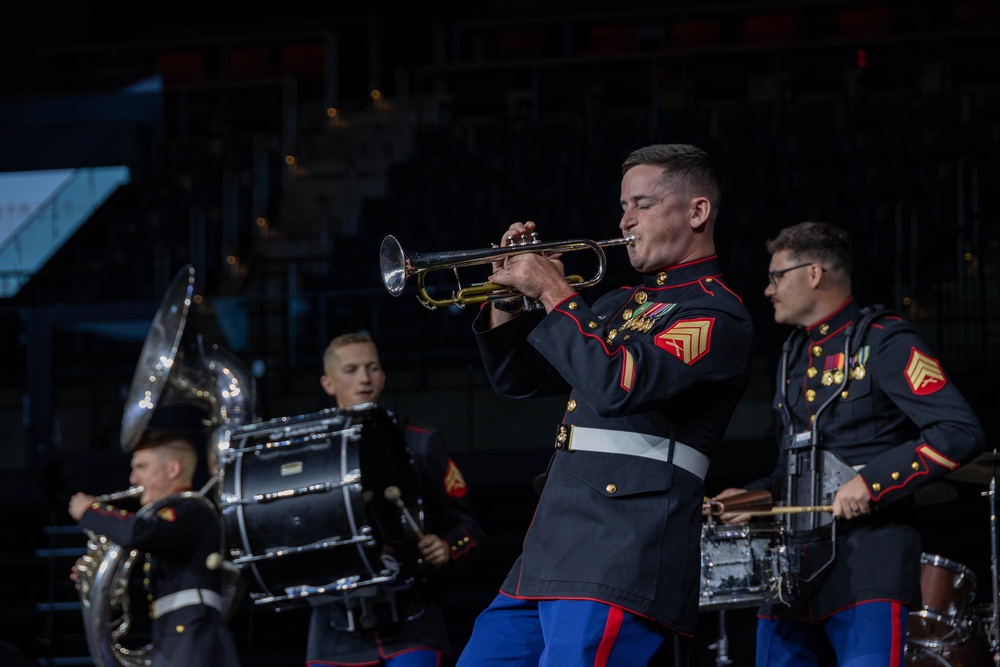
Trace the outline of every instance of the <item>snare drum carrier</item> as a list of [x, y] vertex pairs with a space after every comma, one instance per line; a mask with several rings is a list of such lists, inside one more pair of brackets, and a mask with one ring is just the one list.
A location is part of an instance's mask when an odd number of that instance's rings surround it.
[[[371, 403], [344, 410], [330, 409], [315, 413], [251, 424], [232, 431], [222, 467], [222, 512], [230, 560], [241, 572], [255, 604], [274, 604], [277, 609], [303, 603], [314, 605], [336, 602], [345, 605], [352, 628], [397, 620], [396, 599], [416, 585], [418, 573], [417, 533], [423, 529], [423, 504], [413, 460], [395, 416]], [[406, 607], [413, 613], [414, 602], [408, 594]]]
[[[819, 428], [825, 412], [841, 395], [852, 372], [863, 373], [863, 366], [848, 367], [873, 320], [885, 314], [883, 306], [862, 309], [845, 330], [841, 366], [829, 371], [830, 395], [814, 410], [808, 430], [796, 431], [791, 412], [788, 406], [789, 360], [802, 353], [809, 340], [803, 329], [798, 329], [784, 342], [778, 376], [778, 393], [784, 431], [781, 440], [782, 456], [785, 460], [784, 501], [788, 506], [830, 506], [838, 489], [857, 474], [863, 466], [852, 467], [833, 452], [823, 448]], [[793, 537], [815, 539], [828, 525], [831, 548], [830, 557], [816, 569], [806, 571], [804, 558], [799, 559], [802, 570], [801, 583], [808, 583], [829, 567], [836, 557], [837, 525], [831, 512], [803, 512], [784, 514], [789, 534]]]

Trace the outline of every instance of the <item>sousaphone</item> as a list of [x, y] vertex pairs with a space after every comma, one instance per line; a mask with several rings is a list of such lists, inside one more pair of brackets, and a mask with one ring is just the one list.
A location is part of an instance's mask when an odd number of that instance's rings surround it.
[[[204, 424], [209, 431], [207, 458], [212, 478], [197, 494], [218, 511], [217, 462], [226, 456], [230, 430], [254, 420], [255, 393], [252, 378], [244, 364], [233, 354], [199, 333], [189, 320], [195, 300], [195, 270], [189, 265], [181, 269], [166, 292], [145, 339], [125, 403], [121, 431], [121, 447], [126, 453], [134, 450], [156, 409], [184, 402], [208, 408]], [[122, 548], [103, 536], [89, 535], [88, 550], [78, 569], [81, 604], [86, 635], [92, 658], [97, 667], [142, 667], [150, 664], [151, 646], [145, 643], [148, 621], [148, 604], [144, 596], [129, 590], [130, 580], [142, 578], [142, 554]], [[223, 567], [224, 614], [229, 618], [244, 591], [236, 567]], [[157, 502], [139, 509], [140, 516], [155, 512]], [[213, 566], [227, 565], [221, 558]]]

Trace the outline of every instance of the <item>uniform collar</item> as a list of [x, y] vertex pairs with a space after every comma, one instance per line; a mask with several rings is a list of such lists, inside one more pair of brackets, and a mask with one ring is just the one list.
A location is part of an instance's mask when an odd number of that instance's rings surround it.
[[676, 265], [657, 271], [643, 274], [643, 283], [645, 287], [651, 289], [673, 287], [698, 281], [708, 276], [718, 276], [721, 272], [717, 255], [707, 257]]
[[842, 330], [853, 320], [860, 310], [860, 306], [852, 295], [838, 309], [819, 322], [809, 327], [806, 327], [806, 331], [812, 341], [819, 341], [828, 337]]

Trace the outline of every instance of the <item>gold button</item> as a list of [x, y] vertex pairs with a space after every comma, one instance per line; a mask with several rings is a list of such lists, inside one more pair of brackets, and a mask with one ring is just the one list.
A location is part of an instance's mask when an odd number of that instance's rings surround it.
[[920, 469], [920, 465], [918, 461], [917, 463], [916, 461], [912, 463], [911, 466], [913, 470], [918, 470]]
[[627, 320], [631, 318], [634, 312], [630, 309], [626, 309], [623, 313], [623, 320]]
[[606, 490], [609, 494], [613, 494], [616, 493], [617, 488], [615, 484], [611, 483], [610, 483], [606, 486]]
[[570, 399], [567, 404], [567, 411], [570, 412], [574, 411], [576, 409], [577, 405], [576, 401], [574, 399]]
[[881, 489], [881, 484], [879, 483], [876, 483], [872, 484], [872, 490], [878, 493]]
[[816, 391], [812, 389], [808, 389], [806, 393], [806, 400], [810, 402], [814, 401], [816, 397]]
[[587, 326], [591, 329], [593, 330], [598, 328], [598, 323], [594, 321], [590, 321]]
[[812, 352], [813, 356], [817, 357], [821, 356], [823, 352], [823, 348], [821, 346], [817, 345], [812, 347]]
[[779, 409], [783, 408], [783, 403], [779, 402], [777, 406]]
[[667, 272], [659, 272], [656, 277], [656, 281], [658, 285], [662, 285], [666, 283], [667, 277]]
[[641, 304], [645, 303], [648, 299], [648, 295], [644, 292], [640, 291], [635, 294], [634, 299], [636, 303]]
[[178, 633], [183, 633], [185, 630], [185, 626], [180, 624], [175, 627], [175, 631]]
[[571, 310], [575, 310], [578, 309], [578, 303], [574, 301], [570, 301], [567, 307]]
[[143, 572], [147, 573], [151, 570], [150, 569], [151, 566], [149, 561], [147, 561], [143, 563]]
[[810, 420], [809, 418], [810, 424], [815, 423], [816, 415], [810, 415]]
[[849, 396], [849, 392], [845, 390], [841, 392], [841, 398], [846, 400]]
[[815, 367], [811, 367], [811, 365], [807, 370], [807, 375], [810, 379], [816, 376], [819, 370]]
[[713, 278], [709, 277], [710, 278], [706, 278], [705, 281], [707, 283], [711, 283], [713, 282]]
[[608, 344], [612, 343], [617, 334], [618, 333], [616, 329], [613, 329], [608, 332], [607, 338], [606, 336], [606, 341]]
[[819, 331], [821, 335], [825, 335], [827, 334], [829, 330], [829, 325], [826, 323], [822, 323], [819, 328]]
[[897, 480], [900, 479], [901, 476], [899, 472], [894, 472], [890, 475], [893, 480]]

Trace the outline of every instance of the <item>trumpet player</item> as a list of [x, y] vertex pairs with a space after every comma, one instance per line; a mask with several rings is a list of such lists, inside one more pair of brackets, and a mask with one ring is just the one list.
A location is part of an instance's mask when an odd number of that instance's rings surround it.
[[140, 550], [149, 554], [147, 582], [151, 599], [151, 655], [153, 667], [239, 667], [238, 653], [223, 614], [220, 571], [209, 567], [207, 560], [219, 550], [221, 529], [215, 511], [205, 499], [182, 493], [191, 491], [198, 457], [193, 444], [181, 433], [169, 431], [148, 431], [132, 452], [130, 483], [143, 488], [140, 500], [144, 506], [156, 502], [155, 512], [142, 515], [124, 511], [84, 493], [77, 493], [71, 497], [68, 509], [70, 516], [83, 528], [106, 537], [123, 548]]
[[[488, 667], [507, 665], [635, 667], [648, 664], [670, 638], [692, 636], [698, 612], [701, 514], [706, 470], [748, 381], [753, 338], [751, 318], [741, 300], [726, 283], [716, 253], [714, 234], [721, 190], [715, 163], [706, 152], [686, 144], [651, 145], [632, 152], [622, 164], [620, 231], [633, 239], [627, 254], [640, 283], [605, 294], [589, 304], [566, 279], [559, 257], [515, 253], [494, 264], [491, 282], [513, 288], [545, 308], [521, 311], [522, 299], [485, 304], [472, 326], [493, 388], [506, 397], [527, 398], [568, 393], [565, 414], [555, 433], [553, 457], [520, 555], [491, 605], [479, 616], [458, 667]], [[503, 246], [537, 229], [531, 221], [511, 225], [500, 242]]]

